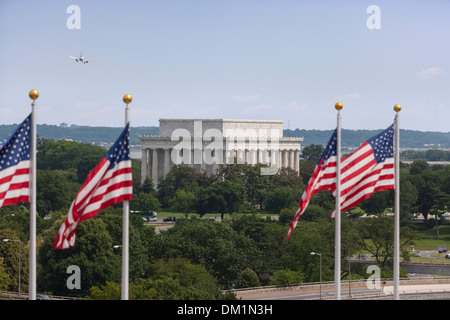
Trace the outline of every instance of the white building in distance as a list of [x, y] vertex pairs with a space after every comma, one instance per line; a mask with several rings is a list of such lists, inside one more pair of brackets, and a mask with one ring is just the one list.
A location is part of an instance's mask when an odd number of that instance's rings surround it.
[[142, 184], [148, 176], [152, 178], [156, 188], [160, 180], [176, 165], [187, 165], [195, 168], [200, 172], [204, 170], [210, 174], [215, 174], [220, 164], [251, 164], [262, 163], [268, 166], [261, 168], [261, 174], [276, 174], [280, 168], [288, 167], [299, 172], [299, 158], [302, 138], [293, 138], [283, 137], [283, 121], [277, 120], [241, 120], [219, 119], [160, 119], [159, 136], [138, 136], [141, 142], [142, 160], [141, 178]]

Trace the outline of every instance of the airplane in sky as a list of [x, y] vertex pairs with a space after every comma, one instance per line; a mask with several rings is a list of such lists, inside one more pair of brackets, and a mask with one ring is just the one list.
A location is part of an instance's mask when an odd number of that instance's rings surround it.
[[80, 62], [84, 64], [88, 63], [89, 62], [94, 62], [96, 61], [88, 60], [84, 57], [83, 56], [81, 51], [80, 57], [76, 58], [78, 57], [69, 56], [70, 58], [75, 59], [76, 62]]

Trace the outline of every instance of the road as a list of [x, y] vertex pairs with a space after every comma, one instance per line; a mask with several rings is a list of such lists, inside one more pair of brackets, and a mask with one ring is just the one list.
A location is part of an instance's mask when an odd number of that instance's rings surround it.
[[[335, 296], [334, 287], [324, 287], [320, 293], [320, 288], [303, 289], [297, 290], [277, 291], [251, 294], [237, 295], [238, 298], [242, 298], [242, 300], [320, 300], [318, 299], [327, 300], [334, 300]], [[365, 286], [358, 285], [353, 287], [343, 286], [341, 288], [341, 299], [349, 299], [349, 293], [352, 298], [361, 298], [367, 296], [377, 296], [384, 295], [383, 289], [370, 289]]]
[[[255, 292], [237, 293], [237, 297], [243, 300], [331, 300], [335, 300], [334, 286], [327, 286], [320, 291], [318, 287], [311, 288], [273, 291], [269, 292]], [[361, 300], [378, 298], [392, 300], [393, 290], [393, 285], [381, 285], [379, 289], [369, 289], [366, 285], [360, 284], [350, 286], [341, 285], [341, 300], [356, 299]], [[449, 299], [450, 289], [450, 283], [437, 283], [431, 278], [423, 283], [416, 283], [413, 281], [399, 286], [400, 299], [402, 295], [408, 300], [408, 295], [414, 294], [426, 300], [426, 294], [434, 293], [445, 294], [445, 299]]]
[[173, 227], [175, 223], [173, 222], [164, 222], [163, 219], [165, 218], [161, 217], [159, 217], [158, 216], [157, 221], [147, 222], [144, 224], [148, 225], [152, 225], [156, 228], [155, 229], [156, 234], [160, 233], [160, 232], [168, 229], [169, 228]]

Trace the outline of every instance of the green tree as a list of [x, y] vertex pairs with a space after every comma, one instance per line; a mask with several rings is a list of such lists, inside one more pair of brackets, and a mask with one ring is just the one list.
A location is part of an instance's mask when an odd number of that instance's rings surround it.
[[[217, 297], [211, 291], [215, 290], [219, 297], [221, 293], [216, 284], [214, 287], [210, 283], [208, 288], [199, 288], [197, 283], [193, 286], [186, 286], [176, 273], [172, 273], [170, 276], [164, 275], [155, 275], [149, 278], [144, 279], [140, 279], [129, 285], [130, 300], [212, 300]], [[91, 287], [89, 295], [84, 299], [103, 300], [119, 300], [121, 295], [121, 288], [118, 283], [108, 282], [104, 285]], [[205, 277], [210, 276], [207, 272], [203, 272], [204, 277], [201, 283], [205, 283]], [[189, 264], [185, 266], [189, 269], [191, 265]]]
[[287, 269], [282, 269], [284, 270], [279, 270], [275, 271], [273, 277], [272, 282], [271, 280], [272, 285], [278, 285], [282, 286], [297, 285], [303, 282], [304, 280], [304, 274], [298, 271], [294, 271]]
[[322, 207], [316, 204], [309, 204], [306, 209], [301, 218], [302, 220], [307, 221], [317, 221], [324, 217], [331, 212], [328, 211]]
[[[236, 296], [224, 295], [217, 284], [216, 280], [203, 266], [190, 263], [188, 260], [181, 258], [175, 258], [166, 260], [158, 260], [152, 266], [152, 276], [138, 280], [130, 284], [129, 288], [130, 296], [130, 300], [214, 300], [228, 298], [234, 298]], [[90, 288], [90, 292], [86, 299], [103, 300], [119, 300], [121, 294], [120, 285], [112, 282], [106, 282], [106, 284]]]
[[149, 193], [139, 192], [141, 193], [135, 194], [133, 195], [133, 199], [131, 200], [130, 205], [131, 210], [135, 211], [139, 211], [141, 214], [146, 213], [151, 213], [152, 211], [156, 211], [160, 210], [161, 206], [157, 198], [153, 196]]
[[[309, 253], [314, 252], [322, 253], [322, 277], [324, 281], [332, 280], [334, 275], [334, 221], [328, 218], [323, 218], [319, 221], [315, 222], [310, 222], [300, 219], [294, 231], [282, 251], [280, 261], [283, 267], [281, 268], [303, 273], [305, 282], [315, 282], [320, 280], [320, 260], [318, 256], [314, 256]], [[342, 239], [342, 247], [346, 246], [344, 239]], [[342, 234], [345, 234], [344, 228], [342, 228]], [[285, 228], [285, 237], [288, 231]]]
[[208, 188], [204, 187], [197, 187], [195, 190], [195, 197], [194, 204], [195, 212], [201, 217], [203, 217], [208, 211], [212, 212], [210, 207], [209, 204], [209, 193]]
[[[394, 245], [394, 238], [393, 234], [394, 226], [393, 218], [382, 215], [378, 216], [379, 217], [365, 219], [359, 222], [357, 226], [358, 242], [359, 249], [365, 250], [371, 253], [375, 258], [378, 265], [382, 268], [392, 264]], [[409, 228], [404, 227], [400, 229], [400, 247], [403, 251], [407, 250], [412, 241], [416, 239], [417, 237], [416, 233]]]
[[182, 190], [184, 189], [180, 189], [175, 192], [175, 196], [169, 202], [169, 206], [172, 210], [177, 211], [183, 212], [184, 213], [186, 218], [188, 217], [189, 213], [194, 211], [195, 205], [195, 200], [196, 200], [194, 192], [188, 191]]
[[[98, 146], [93, 146], [88, 144], [73, 142], [75, 141], [60, 140], [56, 141], [51, 139], [38, 139], [37, 144], [37, 169], [50, 170], [58, 170], [77, 169], [81, 161], [83, 163], [80, 168], [83, 174], [93, 169], [93, 168], [106, 153], [106, 149]], [[92, 165], [91, 169], [87, 168]], [[93, 160], [98, 159], [97, 162]]]
[[[84, 157], [80, 159], [77, 165], [77, 179], [80, 184], [83, 184], [90, 173], [100, 161], [102, 159], [103, 155], [97, 154], [90, 154], [92, 153], [84, 155]], [[105, 152], [106, 154], [106, 149]]]
[[446, 211], [447, 209], [450, 204], [450, 195], [446, 194], [442, 192], [438, 192], [434, 197], [434, 205], [432, 206], [429, 213], [435, 215], [436, 237], [437, 240], [439, 240], [439, 220], [443, 219], [442, 218], [442, 215], [447, 212]]
[[278, 172], [278, 174], [273, 176], [273, 184], [274, 188], [285, 187], [289, 187], [295, 190], [300, 190], [304, 188], [304, 185], [301, 179], [299, 179], [299, 175], [297, 172], [290, 168], [281, 168]]
[[10, 276], [6, 271], [7, 269], [4, 263], [4, 258], [2, 257], [0, 257], [0, 291], [7, 291], [12, 281]]
[[221, 220], [223, 221], [225, 213], [230, 213], [237, 212], [243, 203], [245, 196], [245, 190], [242, 184], [238, 182], [234, 182], [226, 180], [218, 180], [211, 185], [208, 189], [208, 207], [214, 212], [221, 213]]
[[401, 174], [400, 179], [400, 221], [402, 226], [406, 226], [411, 223], [413, 216], [417, 211], [416, 205], [418, 198], [418, 192], [416, 188], [412, 182], [408, 179], [410, 178], [403, 179]]
[[[2, 265], [4, 268], [5, 275], [0, 272], [0, 279], [3, 278], [3, 285], [7, 285], [7, 290], [12, 291], [19, 291], [19, 268], [20, 270], [20, 276], [21, 292], [26, 292], [26, 288], [28, 287], [28, 276], [29, 250], [26, 242], [21, 241], [14, 231], [10, 229], [2, 229], [0, 232], [0, 255], [3, 259], [2, 264], [0, 264], [0, 271]], [[3, 241], [3, 239], [15, 240], [16, 241]], [[16, 240], [20, 240], [20, 244]], [[20, 253], [19, 250], [19, 245], [20, 247]], [[19, 260], [20, 262], [20, 268], [19, 265]]]
[[158, 187], [159, 199], [163, 207], [168, 207], [170, 199], [171, 199], [175, 196], [175, 192], [180, 189], [183, 189], [187, 191], [192, 191], [198, 187], [204, 187], [208, 186], [212, 182], [211, 178], [206, 175], [206, 173], [199, 173], [192, 167], [177, 165], [179, 166], [174, 166], [159, 184]]
[[76, 177], [74, 169], [64, 171], [60, 170], [37, 170], [37, 188], [36, 192], [37, 204], [37, 210], [40, 216], [44, 216], [52, 211], [67, 210], [69, 209], [72, 202], [80, 187], [78, 183], [74, 181]]
[[96, 285], [89, 288], [89, 295], [85, 296], [84, 299], [89, 300], [120, 300], [121, 298], [121, 288], [120, 284], [114, 282], [108, 281], [105, 282], [107, 283], [100, 285]]
[[381, 214], [385, 212], [386, 208], [391, 207], [392, 207], [393, 192], [389, 191], [385, 191], [381, 192], [377, 192], [373, 194], [370, 198], [364, 200], [360, 205], [361, 209], [362, 209], [368, 214]]
[[302, 158], [307, 161], [310, 161], [314, 163], [318, 163], [324, 151], [324, 146], [320, 145], [311, 144], [311, 145], [303, 147], [302, 150]]
[[429, 169], [429, 166], [427, 162], [422, 160], [416, 160], [411, 165], [411, 167], [410, 171], [411, 175], [419, 175], [423, 173], [425, 171]]
[[[18, 239], [19, 239], [25, 243], [28, 241], [29, 235], [29, 203], [23, 203], [2, 207], [0, 213], [0, 229], [10, 229], [14, 231]], [[37, 223], [37, 232], [41, 231], [41, 228], [38, 228], [41, 224], [41, 218], [39, 215], [36, 220]]]
[[289, 225], [290, 223], [293, 219], [297, 210], [295, 207], [290, 207], [292, 208], [285, 208], [280, 211], [279, 218], [279, 222], [283, 225]]
[[308, 161], [301, 161], [300, 164], [300, 175], [303, 185], [307, 185], [313, 173], [316, 166], [316, 163], [315, 163]]
[[278, 269], [283, 267], [282, 256], [288, 241], [286, 238], [287, 232], [286, 228], [278, 223], [274, 220], [269, 220], [258, 217], [254, 215], [245, 215], [238, 217], [233, 217], [231, 224], [231, 227], [237, 232], [241, 233], [254, 241], [262, 257], [260, 265], [252, 270], [259, 274], [269, 275]]
[[[152, 249], [156, 235], [153, 227], [148, 227], [144, 226], [141, 216], [136, 214], [131, 214], [129, 217], [129, 278], [131, 282], [139, 278], [147, 276], [150, 271], [149, 262], [152, 258]], [[109, 207], [102, 211], [97, 218], [101, 219], [106, 225], [106, 229], [109, 235], [111, 236], [113, 245], [115, 246], [122, 243], [123, 212], [122, 208], [117, 208]], [[122, 255], [122, 250], [118, 248], [114, 248], [113, 252], [120, 260]]]
[[260, 285], [260, 283], [257, 275], [256, 272], [249, 268], [245, 268], [247, 269], [242, 270], [238, 275], [236, 283], [236, 288], [247, 288], [256, 287]]
[[246, 194], [246, 201], [250, 203], [253, 207], [261, 210], [263, 209], [263, 205], [267, 192], [272, 188], [273, 182], [275, 176], [271, 175], [261, 175], [261, 169], [265, 166], [262, 164], [250, 165], [232, 165], [240, 168], [243, 170], [237, 175], [233, 175], [233, 179], [227, 179], [230, 181], [235, 181], [242, 184], [245, 188]]
[[266, 198], [264, 202], [265, 206], [265, 210], [273, 214], [279, 214], [282, 209], [292, 207], [296, 205], [296, 196], [298, 192], [290, 187], [281, 187], [268, 192], [267, 193]]
[[176, 280], [184, 288], [189, 289], [191, 296], [184, 297], [187, 299], [219, 299], [222, 295], [216, 279], [207, 270], [203, 265], [193, 264], [188, 260], [184, 258], [176, 258], [171, 258], [162, 260], [158, 260], [153, 263], [152, 270], [153, 278], [162, 279], [165, 277]]
[[[429, 170], [424, 170], [419, 174], [415, 174], [411, 180], [417, 190], [417, 208], [420, 213], [427, 219], [429, 213], [432, 208], [436, 202], [436, 196], [440, 191], [440, 183], [438, 175], [434, 172], [428, 169]], [[411, 173], [413, 172], [413, 168], [411, 168]]]
[[[120, 256], [113, 253], [113, 241], [110, 234], [107, 231], [106, 225], [100, 218], [96, 217], [84, 221], [80, 223], [77, 229], [75, 246], [68, 249], [52, 249], [55, 236], [60, 226], [63, 221], [57, 221], [51, 230], [48, 231], [46, 238], [43, 244], [38, 247], [39, 251], [38, 260], [40, 267], [38, 274], [38, 287], [40, 291], [49, 291], [56, 295], [71, 296], [83, 296], [87, 294], [90, 287], [104, 284], [108, 281], [119, 282], [120, 276]], [[81, 278], [81, 289], [68, 289], [66, 283], [68, 277], [67, 268], [72, 265], [76, 265], [80, 268]]]
[[[153, 195], [157, 194], [156, 193], [156, 189], [155, 191], [153, 180], [152, 179], [147, 177], [144, 181], [144, 182], [140, 188], [136, 189], [136, 192], [140, 191], [146, 193], [150, 193]], [[138, 176], [140, 176], [139, 174]]]
[[236, 232], [227, 224], [194, 218], [185, 220], [164, 232], [160, 234], [156, 239], [154, 250], [155, 254], [155, 259], [165, 259], [179, 257], [188, 259], [194, 264], [201, 264], [208, 270], [218, 279], [218, 283], [228, 289], [236, 280], [239, 273], [244, 269], [248, 267], [254, 270], [258, 269], [261, 263], [259, 252], [254, 241], [241, 233]]

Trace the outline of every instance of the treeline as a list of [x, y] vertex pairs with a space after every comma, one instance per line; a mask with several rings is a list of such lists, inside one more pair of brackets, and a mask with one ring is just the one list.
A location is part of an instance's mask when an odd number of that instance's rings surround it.
[[[450, 148], [450, 132], [425, 132], [400, 129], [400, 148], [428, 148], [432, 149], [441, 148]], [[313, 144], [318, 145], [326, 145], [329, 139], [332, 134], [333, 130], [305, 130], [296, 129], [294, 130], [284, 130], [284, 136], [289, 137], [304, 137], [303, 146], [308, 146]], [[354, 130], [342, 129], [341, 136], [342, 134], [342, 147], [359, 147], [361, 144], [381, 131], [382, 130]]]
[[[326, 216], [334, 209], [334, 199], [329, 192], [320, 192], [314, 196], [289, 240], [286, 237], [290, 222], [298, 207], [298, 201], [314, 169], [317, 157], [324, 149], [320, 146], [311, 146], [305, 150], [309, 160], [301, 162], [300, 174], [286, 168], [275, 175], [260, 175], [261, 166], [235, 164], [221, 167], [215, 176], [196, 172], [192, 167], [175, 166], [156, 187], [150, 178], [140, 185], [140, 161], [133, 161], [133, 199], [130, 204], [130, 299], [233, 299], [234, 295], [223, 290], [273, 284], [286, 285], [320, 280], [320, 260], [309, 252], [322, 252], [322, 281], [334, 279], [334, 220]], [[78, 227], [75, 246], [70, 249], [52, 250], [56, 233], [65, 219], [71, 203], [88, 173], [106, 153], [103, 148], [74, 142], [39, 139], [38, 148], [37, 196], [38, 204], [37, 234], [38, 248], [38, 292], [95, 299], [120, 299], [121, 249], [114, 249], [122, 243], [122, 211], [120, 204], [102, 211], [96, 217], [82, 222]], [[382, 268], [382, 277], [392, 276], [391, 270], [393, 241], [392, 237], [393, 219], [388, 216], [393, 205], [393, 191], [378, 192], [342, 217], [342, 259], [365, 251], [371, 253]], [[416, 213], [438, 216], [444, 213], [449, 204], [450, 184], [450, 166], [429, 166], [425, 161], [416, 161], [411, 166], [401, 165], [401, 231], [402, 257], [409, 260], [408, 246], [417, 238], [411, 218]], [[3, 207], [0, 213], [0, 239], [19, 239], [21, 243], [21, 290], [26, 292], [28, 285], [28, 269], [29, 209], [28, 204]], [[0, 290], [18, 291], [18, 243], [4, 243], [0, 244]], [[171, 210], [184, 213], [187, 218], [179, 221], [169, 230], [156, 233], [154, 227], [144, 224], [141, 215], [154, 210]], [[70, 289], [67, 285], [68, 276], [67, 267], [77, 265], [81, 271], [81, 289]], [[352, 266], [351, 274], [353, 278], [368, 277], [367, 273]], [[200, 217], [211, 213], [219, 214], [215, 222]], [[346, 279], [351, 275], [343, 263], [341, 278]], [[377, 215], [377, 219], [355, 219], [364, 214]]]
[[[37, 134], [42, 138], [58, 140], [65, 139], [70, 139], [77, 142], [99, 145], [110, 142], [115, 140], [123, 128], [106, 127], [72, 126], [66, 127], [51, 125], [37, 125]], [[428, 148], [432, 149], [443, 148], [450, 148], [450, 132], [424, 132], [401, 129], [401, 148]], [[303, 146], [315, 145], [326, 145], [333, 130], [303, 130], [297, 129], [293, 130], [287, 129], [283, 133], [285, 137], [304, 137]], [[342, 129], [342, 147], [358, 147], [365, 141], [375, 135], [382, 130], [352, 130]], [[154, 126], [147, 127], [130, 127], [130, 145], [140, 145], [139, 135], [159, 135], [159, 128]], [[0, 125], [0, 137], [6, 137], [18, 126], [14, 124], [12, 125]]]
[[450, 161], [450, 151], [439, 150], [435, 150], [429, 149], [431, 150], [422, 151], [418, 151], [408, 150], [401, 152], [401, 159], [404, 160], [416, 160], [437, 161]]
[[[37, 135], [42, 138], [46, 139], [61, 140], [72, 140], [76, 142], [93, 144], [95, 145], [110, 144], [117, 139], [123, 129], [119, 127], [100, 127], [78, 126], [64, 127], [53, 125], [41, 125], [37, 124]], [[158, 135], [159, 129], [158, 127], [130, 127], [130, 145], [140, 145], [139, 135]], [[17, 123], [10, 125], [0, 125], [0, 137], [6, 138], [17, 127]]]

